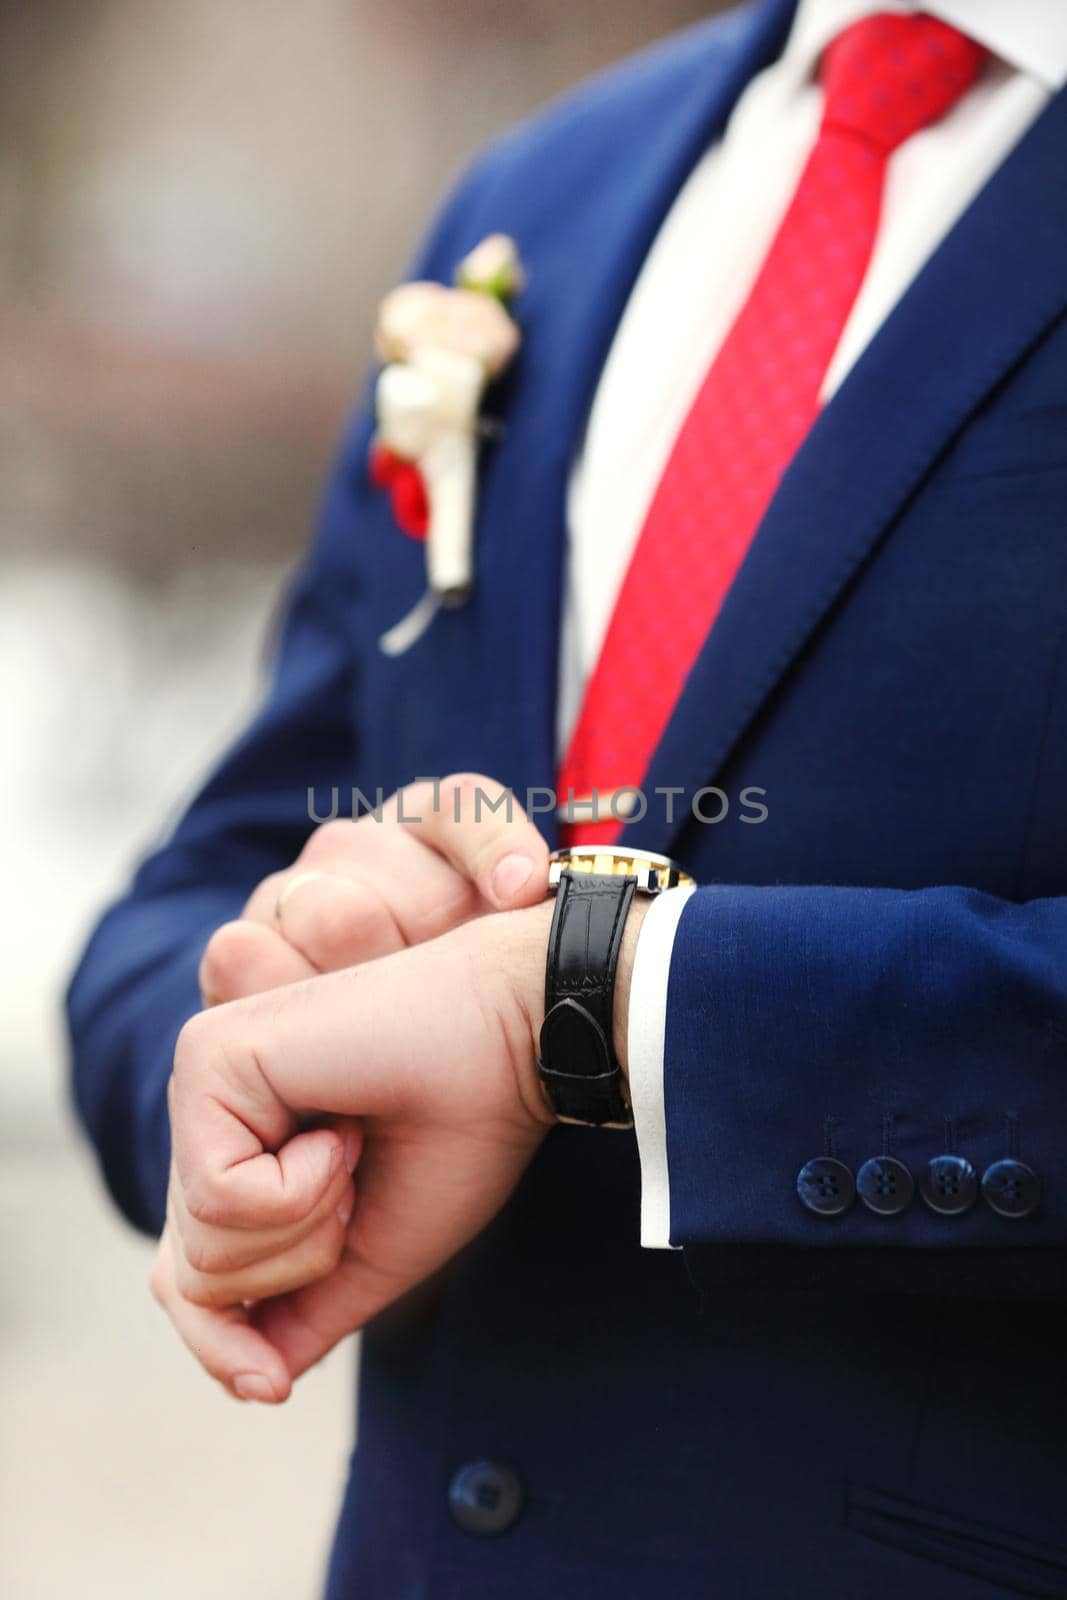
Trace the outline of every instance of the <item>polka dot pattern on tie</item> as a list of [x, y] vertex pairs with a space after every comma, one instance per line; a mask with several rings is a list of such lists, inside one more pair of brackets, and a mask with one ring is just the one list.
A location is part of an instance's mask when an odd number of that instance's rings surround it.
[[[953, 27], [923, 14], [883, 14], [866, 17], [840, 34], [825, 51], [819, 68], [825, 101], [820, 133], [751, 293], [709, 371], [672, 449], [624, 580], [557, 782], [561, 799], [640, 785], [685, 681], [787, 467], [817, 416], [820, 387], [864, 278], [877, 236], [887, 162], [894, 147], [945, 114], [974, 81], [985, 57], [983, 49]], [[563, 831], [570, 843], [610, 843], [621, 830], [617, 821], [573, 824]]]

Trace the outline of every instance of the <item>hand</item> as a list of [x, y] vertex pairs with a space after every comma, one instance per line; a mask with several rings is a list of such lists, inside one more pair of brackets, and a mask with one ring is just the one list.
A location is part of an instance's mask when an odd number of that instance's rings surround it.
[[[410, 786], [387, 801], [380, 817], [332, 821], [315, 830], [293, 868], [269, 876], [254, 891], [241, 918], [220, 928], [208, 943], [200, 968], [200, 986], [207, 1007], [364, 962], [434, 937], [486, 911], [526, 905], [543, 898], [547, 881], [547, 846], [515, 801], [496, 808], [504, 786], [478, 774], [459, 774]], [[153, 1276], [156, 1293], [181, 1294], [189, 1306], [237, 1304], [293, 1290], [328, 1275], [339, 1261], [354, 1200], [350, 1176], [359, 1153], [362, 1132], [352, 1119], [332, 1118], [289, 1141], [281, 1158], [289, 1207], [264, 1226], [233, 1229], [191, 1215], [172, 1172], [167, 1219]]]
[[[544, 962], [552, 907], [547, 902], [529, 910], [481, 918], [433, 941], [348, 970], [204, 1012], [187, 1025], [180, 1039], [170, 1089], [173, 1160], [168, 1229], [153, 1273], [153, 1290], [204, 1367], [238, 1396], [274, 1402], [286, 1398], [293, 1380], [345, 1336], [442, 1265], [486, 1224], [506, 1201], [553, 1120], [536, 1079], [535, 1045], [543, 1004]], [[311, 1111], [357, 1120], [363, 1139], [353, 1194], [339, 1136], [330, 1130], [300, 1131], [302, 1115]], [[256, 1286], [242, 1272], [242, 1242], [274, 1229], [283, 1248]], [[335, 1184], [354, 1196], [337, 1263], [322, 1276]]]
[[205, 1006], [215, 1005], [370, 960], [435, 937], [487, 911], [515, 909], [542, 901], [547, 887], [548, 853], [544, 840], [514, 799], [492, 809], [506, 792], [500, 783], [478, 774], [455, 774], [438, 782], [424, 781], [399, 791], [383, 805], [381, 820], [369, 815], [355, 822], [341, 819], [324, 824], [313, 833], [292, 868], [269, 875], [254, 891], [240, 918], [220, 927], [207, 944], [200, 970], [200, 986]]

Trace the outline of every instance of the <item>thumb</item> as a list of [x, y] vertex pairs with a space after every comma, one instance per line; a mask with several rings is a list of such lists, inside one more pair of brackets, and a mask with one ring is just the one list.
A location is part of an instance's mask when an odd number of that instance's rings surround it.
[[213, 1192], [212, 1216], [217, 1226], [259, 1228], [284, 1227], [303, 1221], [315, 1211], [336, 1177], [342, 1162], [351, 1159], [353, 1167], [359, 1151], [358, 1136], [351, 1134], [346, 1138], [327, 1128], [318, 1128], [292, 1136], [275, 1155], [268, 1151], [235, 1162], [207, 1181]]
[[362, 1264], [343, 1259], [336, 1269], [325, 1277], [298, 1290], [260, 1302], [250, 1310], [251, 1324], [285, 1365], [291, 1382], [323, 1358], [343, 1338], [363, 1327], [375, 1315], [411, 1285], [409, 1279], [383, 1271], [370, 1274]]
[[457, 871], [474, 883], [485, 901], [496, 910], [515, 909], [533, 904], [546, 894], [548, 871], [548, 851], [546, 842], [511, 791], [497, 781], [480, 774], [457, 774], [440, 781], [439, 785], [419, 784], [404, 792], [408, 822], [402, 811], [397, 818], [414, 833], [420, 842], [445, 858]]
[[291, 1383], [285, 1358], [252, 1325], [248, 1311], [240, 1306], [218, 1309], [203, 1307], [184, 1299], [177, 1286], [172, 1235], [168, 1226], [162, 1237], [150, 1281], [152, 1295], [168, 1314], [181, 1338], [206, 1371], [237, 1398], [275, 1404], [289, 1398]]

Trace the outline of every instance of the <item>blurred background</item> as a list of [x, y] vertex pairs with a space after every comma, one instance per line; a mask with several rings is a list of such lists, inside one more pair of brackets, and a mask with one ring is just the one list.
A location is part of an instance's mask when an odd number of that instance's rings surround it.
[[0, 1586], [6, 1600], [292, 1597], [315, 1595], [350, 1449], [354, 1351], [336, 1352], [277, 1414], [236, 1407], [193, 1367], [146, 1293], [151, 1249], [110, 1212], [68, 1110], [58, 996], [95, 912], [163, 827], [256, 698], [263, 631], [287, 567], [307, 539], [323, 471], [366, 362], [375, 303], [404, 265], [440, 189], [479, 143], [585, 74], [716, 7], [701, 0], [393, 0], [0, 0], [0, 815], [5, 903], [0, 938]]

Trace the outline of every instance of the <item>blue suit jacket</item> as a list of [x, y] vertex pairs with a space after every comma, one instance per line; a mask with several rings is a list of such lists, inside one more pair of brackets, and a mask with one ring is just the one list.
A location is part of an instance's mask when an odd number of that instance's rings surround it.
[[[825, 410], [784, 479], [658, 750], [648, 784], [765, 788], [768, 821], [668, 828], [650, 812], [627, 836], [681, 856], [703, 885], [683, 915], [671, 970], [665, 1082], [674, 1253], [638, 1248], [638, 1158], [629, 1136], [557, 1130], [508, 1209], [441, 1279], [380, 1320], [365, 1337], [359, 1443], [331, 1569], [331, 1595], [452, 1597], [849, 1596], [1067, 1595], [1067, 387], [1067, 95], [1059, 95], [952, 231]], [[773, 0], [686, 33], [599, 79], [496, 146], [467, 175], [436, 225], [416, 270], [447, 280], [457, 259], [489, 231], [511, 232], [529, 268], [521, 359], [494, 399], [506, 428], [482, 462], [475, 596], [403, 658], [386, 660], [374, 643], [421, 591], [422, 550], [396, 533], [385, 498], [367, 487], [368, 416], [357, 416], [326, 500], [320, 536], [294, 588], [266, 707], [95, 935], [70, 992], [78, 1100], [117, 1200], [142, 1226], [161, 1222], [167, 1158], [165, 1087], [175, 1033], [195, 1007], [202, 944], [262, 876], [293, 858], [308, 831], [307, 784], [392, 788], [416, 775], [481, 769], [522, 790], [551, 783], [565, 479], [606, 351], [636, 273], [674, 194], [750, 77], [781, 48], [792, 7]], [[1023, 1159], [1044, 1185], [1038, 1212], [1008, 1221], [981, 1201], [964, 1216], [938, 1217], [919, 1201], [892, 1219], [858, 1205], [832, 1221], [804, 1209], [794, 1187], [802, 1163], [831, 1149], [853, 1169], [888, 1148], [916, 1174], [946, 1148], [984, 1168], [1002, 1155]], [[448, 1483], [465, 1461], [509, 1463], [525, 1486], [523, 1513], [495, 1540], [462, 1531], [448, 1512]]]

